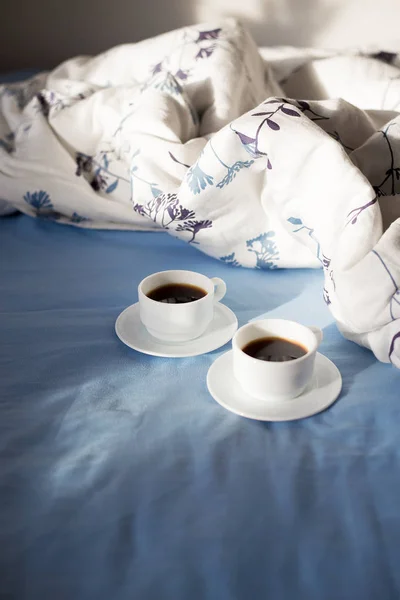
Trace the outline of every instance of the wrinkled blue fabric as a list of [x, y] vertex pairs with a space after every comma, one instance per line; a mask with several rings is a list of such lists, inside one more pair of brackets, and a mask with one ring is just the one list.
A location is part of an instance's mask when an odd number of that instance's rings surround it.
[[[265, 271], [235, 269], [216, 261], [164, 233], [142, 233], [83, 230], [17, 215], [0, 219], [0, 597], [22, 600], [50, 599], [143, 600], [241, 600], [260, 599], [355, 600], [398, 599], [400, 592], [400, 442], [400, 374], [394, 367], [378, 363], [370, 352], [340, 337], [321, 295], [322, 272], [309, 270]], [[325, 337], [320, 350], [336, 363], [343, 375], [343, 391], [337, 402], [323, 413], [297, 422], [264, 423], [241, 418], [224, 410], [209, 395], [206, 385], [207, 368], [230, 346], [196, 358], [164, 359], [139, 354], [121, 344], [113, 330], [118, 313], [137, 300], [136, 284], [151, 272], [174, 268], [195, 270], [225, 279], [228, 289], [224, 302], [237, 313], [240, 325], [262, 314], [290, 318], [323, 327]]]

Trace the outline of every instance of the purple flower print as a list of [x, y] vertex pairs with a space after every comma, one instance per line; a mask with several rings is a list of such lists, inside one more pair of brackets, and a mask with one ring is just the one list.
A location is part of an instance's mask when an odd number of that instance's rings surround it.
[[256, 138], [251, 137], [243, 133], [232, 128], [231, 124], [230, 126], [231, 130], [237, 135], [245, 151], [254, 159], [258, 159], [264, 156], [267, 157], [267, 168], [272, 169], [271, 163], [267, 156], [267, 154], [259, 150], [256, 146]]
[[179, 79], [183, 81], [187, 80], [189, 75], [189, 71], [187, 70], [185, 71], [181, 69], [179, 69], [175, 74], [175, 78]]
[[152, 67], [151, 72], [153, 76], [161, 72], [162, 68], [162, 62], [160, 62], [158, 63]]
[[176, 232], [180, 232], [187, 231], [192, 233], [192, 237], [188, 241], [188, 243], [195, 243], [195, 237], [200, 230], [210, 228], [212, 227], [212, 222], [209, 220], [195, 221], [197, 220], [187, 220], [183, 224], [179, 223], [176, 229]]
[[215, 49], [215, 45], [212, 45], [206, 48], [201, 48], [198, 52], [195, 57], [196, 60], [200, 59], [209, 58], [213, 53]]
[[169, 229], [173, 226], [176, 232], [189, 232], [193, 236], [187, 241], [190, 243], [197, 243], [195, 240], [196, 235], [203, 229], [212, 227], [212, 222], [208, 220], [196, 220], [194, 211], [186, 208], [181, 205], [176, 193], [162, 194], [145, 205], [139, 204], [134, 204], [134, 210], [141, 215], [149, 218], [164, 228]]
[[358, 218], [363, 212], [365, 210], [376, 203], [378, 199], [378, 196], [375, 196], [375, 198], [361, 206], [354, 209], [348, 213], [347, 217], [348, 221], [347, 221], [346, 225], [352, 224], [353, 225], [357, 223]]
[[279, 106], [273, 110], [269, 111], [263, 111], [251, 114], [256, 117], [262, 116], [266, 116], [260, 123], [257, 129], [255, 136], [255, 151], [258, 152], [259, 137], [261, 130], [266, 123], [270, 129], [274, 131], [280, 131], [281, 126], [272, 118], [280, 112], [288, 116], [295, 117], [300, 117], [300, 113], [294, 110], [285, 106], [285, 100], [281, 101], [281, 99], [272, 99], [265, 102], [264, 101], [264, 105], [275, 104], [279, 103]]
[[196, 43], [202, 42], [202, 41], [214, 39], [218, 39], [222, 30], [221, 28], [217, 28], [212, 30], [200, 31], [199, 33], [198, 40], [197, 38]]

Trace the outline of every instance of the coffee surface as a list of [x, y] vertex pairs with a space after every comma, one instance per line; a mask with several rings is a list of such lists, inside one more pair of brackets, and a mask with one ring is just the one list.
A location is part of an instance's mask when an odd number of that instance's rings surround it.
[[307, 349], [301, 345], [285, 338], [275, 337], [271, 336], [257, 339], [252, 341], [242, 348], [243, 352], [254, 358], [265, 361], [274, 362], [284, 362], [294, 360], [303, 356], [307, 353]]
[[159, 302], [171, 304], [181, 304], [195, 301], [205, 296], [208, 292], [197, 286], [188, 284], [172, 283], [164, 285], [158, 287], [148, 293], [147, 296], [151, 299]]

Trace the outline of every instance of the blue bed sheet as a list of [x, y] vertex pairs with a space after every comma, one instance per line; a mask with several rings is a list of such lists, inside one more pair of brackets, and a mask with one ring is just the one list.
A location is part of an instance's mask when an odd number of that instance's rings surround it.
[[[400, 594], [400, 442], [400, 371], [377, 362], [371, 353], [341, 338], [322, 299], [322, 272], [309, 270], [255, 271], [227, 267], [164, 233], [142, 233], [83, 230], [18, 215], [0, 219], [0, 597], [16, 599], [177, 600], [355, 600], [398, 599]], [[336, 363], [343, 375], [343, 391], [337, 402], [323, 413], [297, 422], [264, 423], [241, 418], [222, 409], [207, 392], [206, 375], [210, 364], [230, 346], [197, 358], [165, 359], [142, 355], [124, 346], [114, 334], [114, 321], [123, 308], [137, 300], [136, 285], [147, 273], [172, 268], [194, 269], [227, 282], [226, 304], [236, 312], [240, 325], [262, 314], [292, 318], [322, 327], [325, 337], [320, 350]]]

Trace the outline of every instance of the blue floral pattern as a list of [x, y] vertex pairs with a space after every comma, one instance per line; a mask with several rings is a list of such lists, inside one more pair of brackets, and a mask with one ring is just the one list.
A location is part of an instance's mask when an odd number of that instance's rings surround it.
[[88, 218], [80, 215], [76, 212], [74, 211], [70, 219], [72, 223], [78, 224], [90, 221], [91, 219]]
[[242, 169], [247, 169], [254, 163], [254, 159], [250, 161], [237, 161], [232, 165], [226, 168], [228, 171], [224, 178], [216, 186], [221, 189], [227, 185], [232, 182], [238, 172]]
[[323, 260], [321, 257], [321, 246], [319, 240], [315, 237], [314, 229], [306, 226], [300, 218], [295, 217], [291, 217], [287, 219], [289, 223], [299, 228], [293, 230], [293, 233], [298, 233], [303, 230], [307, 231], [309, 236], [314, 242], [316, 247], [315, 250], [315, 254], [318, 260], [323, 264]]
[[48, 193], [42, 190], [34, 192], [27, 192], [23, 197], [26, 203], [30, 205], [34, 209], [39, 212], [40, 211], [44, 211], [53, 210], [53, 205], [51, 201]]
[[235, 267], [239, 267], [241, 266], [239, 262], [236, 258], [235, 252], [232, 252], [231, 254], [224, 256], [220, 257], [219, 260], [231, 266]]
[[56, 211], [55, 212], [53, 204], [51, 201], [49, 194], [43, 190], [39, 191], [31, 192], [27, 192], [23, 197], [24, 201], [34, 210], [36, 216], [43, 218], [57, 220], [62, 216]]
[[207, 185], [214, 186], [214, 180], [213, 176], [208, 175], [201, 169], [199, 165], [199, 161], [197, 161], [194, 166], [189, 169], [186, 175], [186, 179], [189, 187], [194, 194], [198, 194], [207, 187]]
[[246, 246], [248, 250], [256, 255], [256, 268], [261, 269], [276, 269], [277, 267], [276, 261], [279, 260], [279, 253], [274, 240], [275, 232], [273, 231], [268, 231], [246, 242]]

